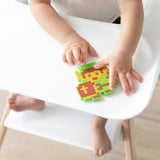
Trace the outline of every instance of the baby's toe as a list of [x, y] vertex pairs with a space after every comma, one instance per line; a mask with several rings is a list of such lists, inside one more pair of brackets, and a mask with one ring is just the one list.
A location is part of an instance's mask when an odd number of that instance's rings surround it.
[[20, 110], [20, 107], [18, 107], [14, 104], [10, 104], [9, 103], [8, 108], [17, 112], [21, 111]]
[[99, 156], [105, 155], [103, 154], [107, 152], [103, 149], [99, 149]]
[[15, 100], [8, 98], [6, 102], [10, 104], [11, 104], [15, 103]]
[[7, 105], [9, 109], [13, 109], [14, 108], [14, 104], [10, 103], [7, 104], [9, 105]]
[[109, 150], [110, 152], [112, 149], [112, 145], [110, 143]]
[[9, 97], [13, 99], [14, 99], [20, 94], [15, 93], [11, 93]]
[[109, 141], [108, 152], [112, 150], [112, 144], [110, 140]]
[[14, 103], [16, 99], [16, 97], [19, 95], [15, 93], [13, 93], [7, 98], [7, 102], [10, 103]]
[[94, 151], [94, 155], [98, 157], [99, 157], [99, 149], [95, 149]]

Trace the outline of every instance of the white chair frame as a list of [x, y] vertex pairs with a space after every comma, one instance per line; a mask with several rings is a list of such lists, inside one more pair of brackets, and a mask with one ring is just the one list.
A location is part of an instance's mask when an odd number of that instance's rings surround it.
[[[129, 115], [127, 120], [123, 120], [122, 123], [122, 127], [124, 140], [125, 150], [126, 160], [134, 160], [138, 159], [136, 157], [135, 144], [134, 137], [134, 133], [133, 129], [134, 129], [133, 123], [133, 119], [130, 118], [136, 116], [136, 115]], [[0, 126], [0, 146], [2, 146], [2, 143], [4, 139], [6, 132], [8, 128], [4, 125], [4, 123], [10, 111], [9, 110], [7, 107], [5, 107], [1, 121]], [[147, 32], [148, 30], [147, 25], [145, 25], [145, 29], [144, 32]], [[153, 90], [155, 86], [156, 81], [153, 85], [152, 92], [153, 94]], [[149, 37], [149, 40], [153, 40], [154, 37]], [[154, 6], [158, 6], [159, 3], [158, 0], [154, 2], [158, 3], [157, 4], [157, 5]], [[155, 80], [157, 79], [158, 75], [158, 73], [155, 78]], [[99, 114], [99, 116], [102, 116], [102, 114]], [[159, 72], [158, 68], [157, 71]], [[138, 111], [137, 113], [135, 114], [138, 114]], [[146, 106], [143, 108], [144, 109]], [[4, 89], [3, 87], [2, 89]], [[159, 65], [160, 67], [160, 64]], [[140, 113], [140, 110], [139, 112]]]

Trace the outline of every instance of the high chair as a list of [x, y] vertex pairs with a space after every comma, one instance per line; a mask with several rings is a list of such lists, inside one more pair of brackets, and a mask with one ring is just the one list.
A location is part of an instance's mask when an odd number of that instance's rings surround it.
[[[113, 152], [119, 140], [123, 140], [125, 145], [126, 160], [136, 160], [135, 146], [132, 119], [143, 111], [148, 104], [152, 96], [160, 70], [160, 47], [159, 43], [160, 39], [160, 23], [157, 19], [160, 15], [160, 9], [159, 11], [160, 0], [144, 0], [144, 8], [145, 14], [143, 32], [141, 39], [133, 58], [133, 63], [134, 67], [142, 76], [144, 80], [143, 84], [136, 83], [136, 93], [126, 97], [123, 93], [119, 84], [115, 90], [115, 94], [108, 96], [103, 96], [102, 101], [92, 102], [85, 102], [81, 101], [76, 90], [78, 83], [74, 73], [80, 67], [78, 65], [74, 67], [64, 64], [61, 59], [61, 54], [63, 50], [62, 46], [43, 30], [35, 21], [28, 6], [13, 0], [0, 1], [0, 17], [1, 21], [0, 32], [0, 76], [0, 89], [6, 90], [45, 101], [46, 107], [43, 111], [39, 112], [30, 111], [20, 112], [11, 111], [6, 107], [4, 111], [0, 126], [0, 145], [2, 145], [6, 129], [9, 128], [57, 141], [63, 142], [72, 145], [90, 150], [92, 150], [90, 125], [91, 115], [97, 115], [109, 119], [107, 123], [106, 128], [112, 143]], [[61, 15], [64, 20], [70, 25], [94, 47], [99, 55], [99, 59], [89, 56], [87, 63], [100, 60], [106, 57], [114, 50], [120, 33], [120, 25], [96, 21], [70, 16]]]

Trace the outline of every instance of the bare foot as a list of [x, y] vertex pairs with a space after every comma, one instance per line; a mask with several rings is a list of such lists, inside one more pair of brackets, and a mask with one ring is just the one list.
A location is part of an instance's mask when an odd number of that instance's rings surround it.
[[105, 127], [107, 120], [107, 119], [100, 117], [96, 115], [93, 115], [92, 118], [92, 126], [91, 124], [92, 132], [92, 142], [95, 156], [99, 157], [110, 151], [112, 148], [111, 142], [109, 138], [107, 133], [106, 132]]
[[92, 126], [92, 140], [94, 151], [95, 156], [99, 157], [110, 151], [112, 149], [111, 142], [105, 130], [105, 127], [103, 126]]
[[44, 101], [36, 99], [29, 97], [14, 93], [12, 93], [7, 99], [7, 104], [9, 108], [17, 112], [23, 111], [26, 110], [34, 110], [38, 111], [43, 110], [45, 106]]

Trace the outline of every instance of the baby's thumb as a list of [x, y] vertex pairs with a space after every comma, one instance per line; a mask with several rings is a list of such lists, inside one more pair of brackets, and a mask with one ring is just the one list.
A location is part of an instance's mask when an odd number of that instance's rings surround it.
[[106, 67], [108, 64], [106, 60], [107, 59], [103, 60], [94, 65], [95, 70], [96, 69], [100, 69]]

